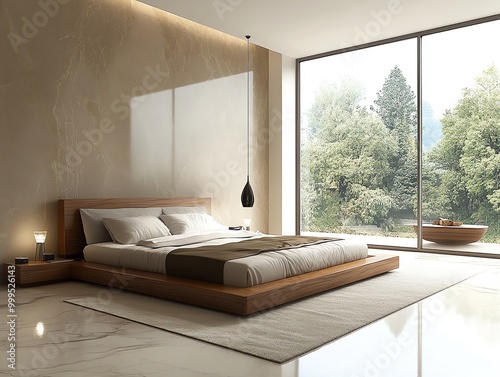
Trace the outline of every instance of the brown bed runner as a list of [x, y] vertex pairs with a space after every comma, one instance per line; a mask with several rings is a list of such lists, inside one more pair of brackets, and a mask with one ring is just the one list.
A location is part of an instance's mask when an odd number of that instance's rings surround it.
[[188, 248], [182, 248], [171, 251], [167, 256], [166, 261], [166, 274], [175, 276], [206, 281], [221, 284], [225, 283], [223, 274], [225, 262], [234, 259], [246, 257], [270, 251], [298, 248], [302, 246], [310, 245], [339, 240], [338, 238], [329, 238], [309, 236], [272, 236], [246, 240], [238, 242], [232, 242], [220, 245], [213, 245]]

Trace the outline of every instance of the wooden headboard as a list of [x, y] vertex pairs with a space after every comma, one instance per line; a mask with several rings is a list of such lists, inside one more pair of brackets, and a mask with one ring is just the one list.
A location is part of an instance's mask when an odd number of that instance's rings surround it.
[[80, 199], [62, 199], [58, 200], [58, 256], [69, 258], [81, 257], [83, 249], [86, 245], [82, 222], [79, 210], [82, 208], [105, 209], [120, 208], [136, 208], [159, 207], [184, 206], [196, 206], [205, 207], [210, 214], [211, 212], [211, 198], [145, 198], [102, 198]]

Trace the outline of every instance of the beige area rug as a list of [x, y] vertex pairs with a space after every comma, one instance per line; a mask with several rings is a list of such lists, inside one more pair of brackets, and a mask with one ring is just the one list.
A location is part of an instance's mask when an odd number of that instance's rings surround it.
[[112, 300], [103, 303], [93, 297], [65, 300], [67, 302], [133, 321], [235, 350], [278, 363], [283, 363], [316, 349], [332, 341], [470, 277], [482, 271], [485, 267], [457, 263], [423, 260], [415, 260], [410, 262], [402, 263], [399, 269], [356, 283], [276, 308], [245, 317], [211, 310], [152, 297], [126, 292], [113, 295]]

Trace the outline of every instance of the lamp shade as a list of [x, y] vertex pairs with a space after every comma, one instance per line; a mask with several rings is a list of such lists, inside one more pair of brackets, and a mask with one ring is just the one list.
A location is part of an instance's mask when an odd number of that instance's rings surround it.
[[242, 192], [241, 197], [242, 206], [245, 207], [252, 207], [254, 203], [254, 195], [253, 190], [249, 181], [249, 176], [247, 176], [247, 182]]
[[251, 220], [250, 218], [245, 218], [243, 219], [244, 229], [246, 230], [250, 230]]
[[45, 243], [47, 232], [48, 231], [34, 231], [34, 236], [36, 243]]

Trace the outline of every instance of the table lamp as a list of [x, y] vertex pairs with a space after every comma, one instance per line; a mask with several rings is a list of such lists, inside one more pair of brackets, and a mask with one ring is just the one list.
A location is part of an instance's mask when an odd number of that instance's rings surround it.
[[35, 261], [39, 260], [42, 261], [45, 250], [45, 243], [47, 232], [48, 231], [34, 231], [34, 236], [36, 243]]
[[244, 219], [243, 220], [244, 226], [244, 230], [245, 230], [249, 231], [250, 229], [251, 219], [246, 218]]

